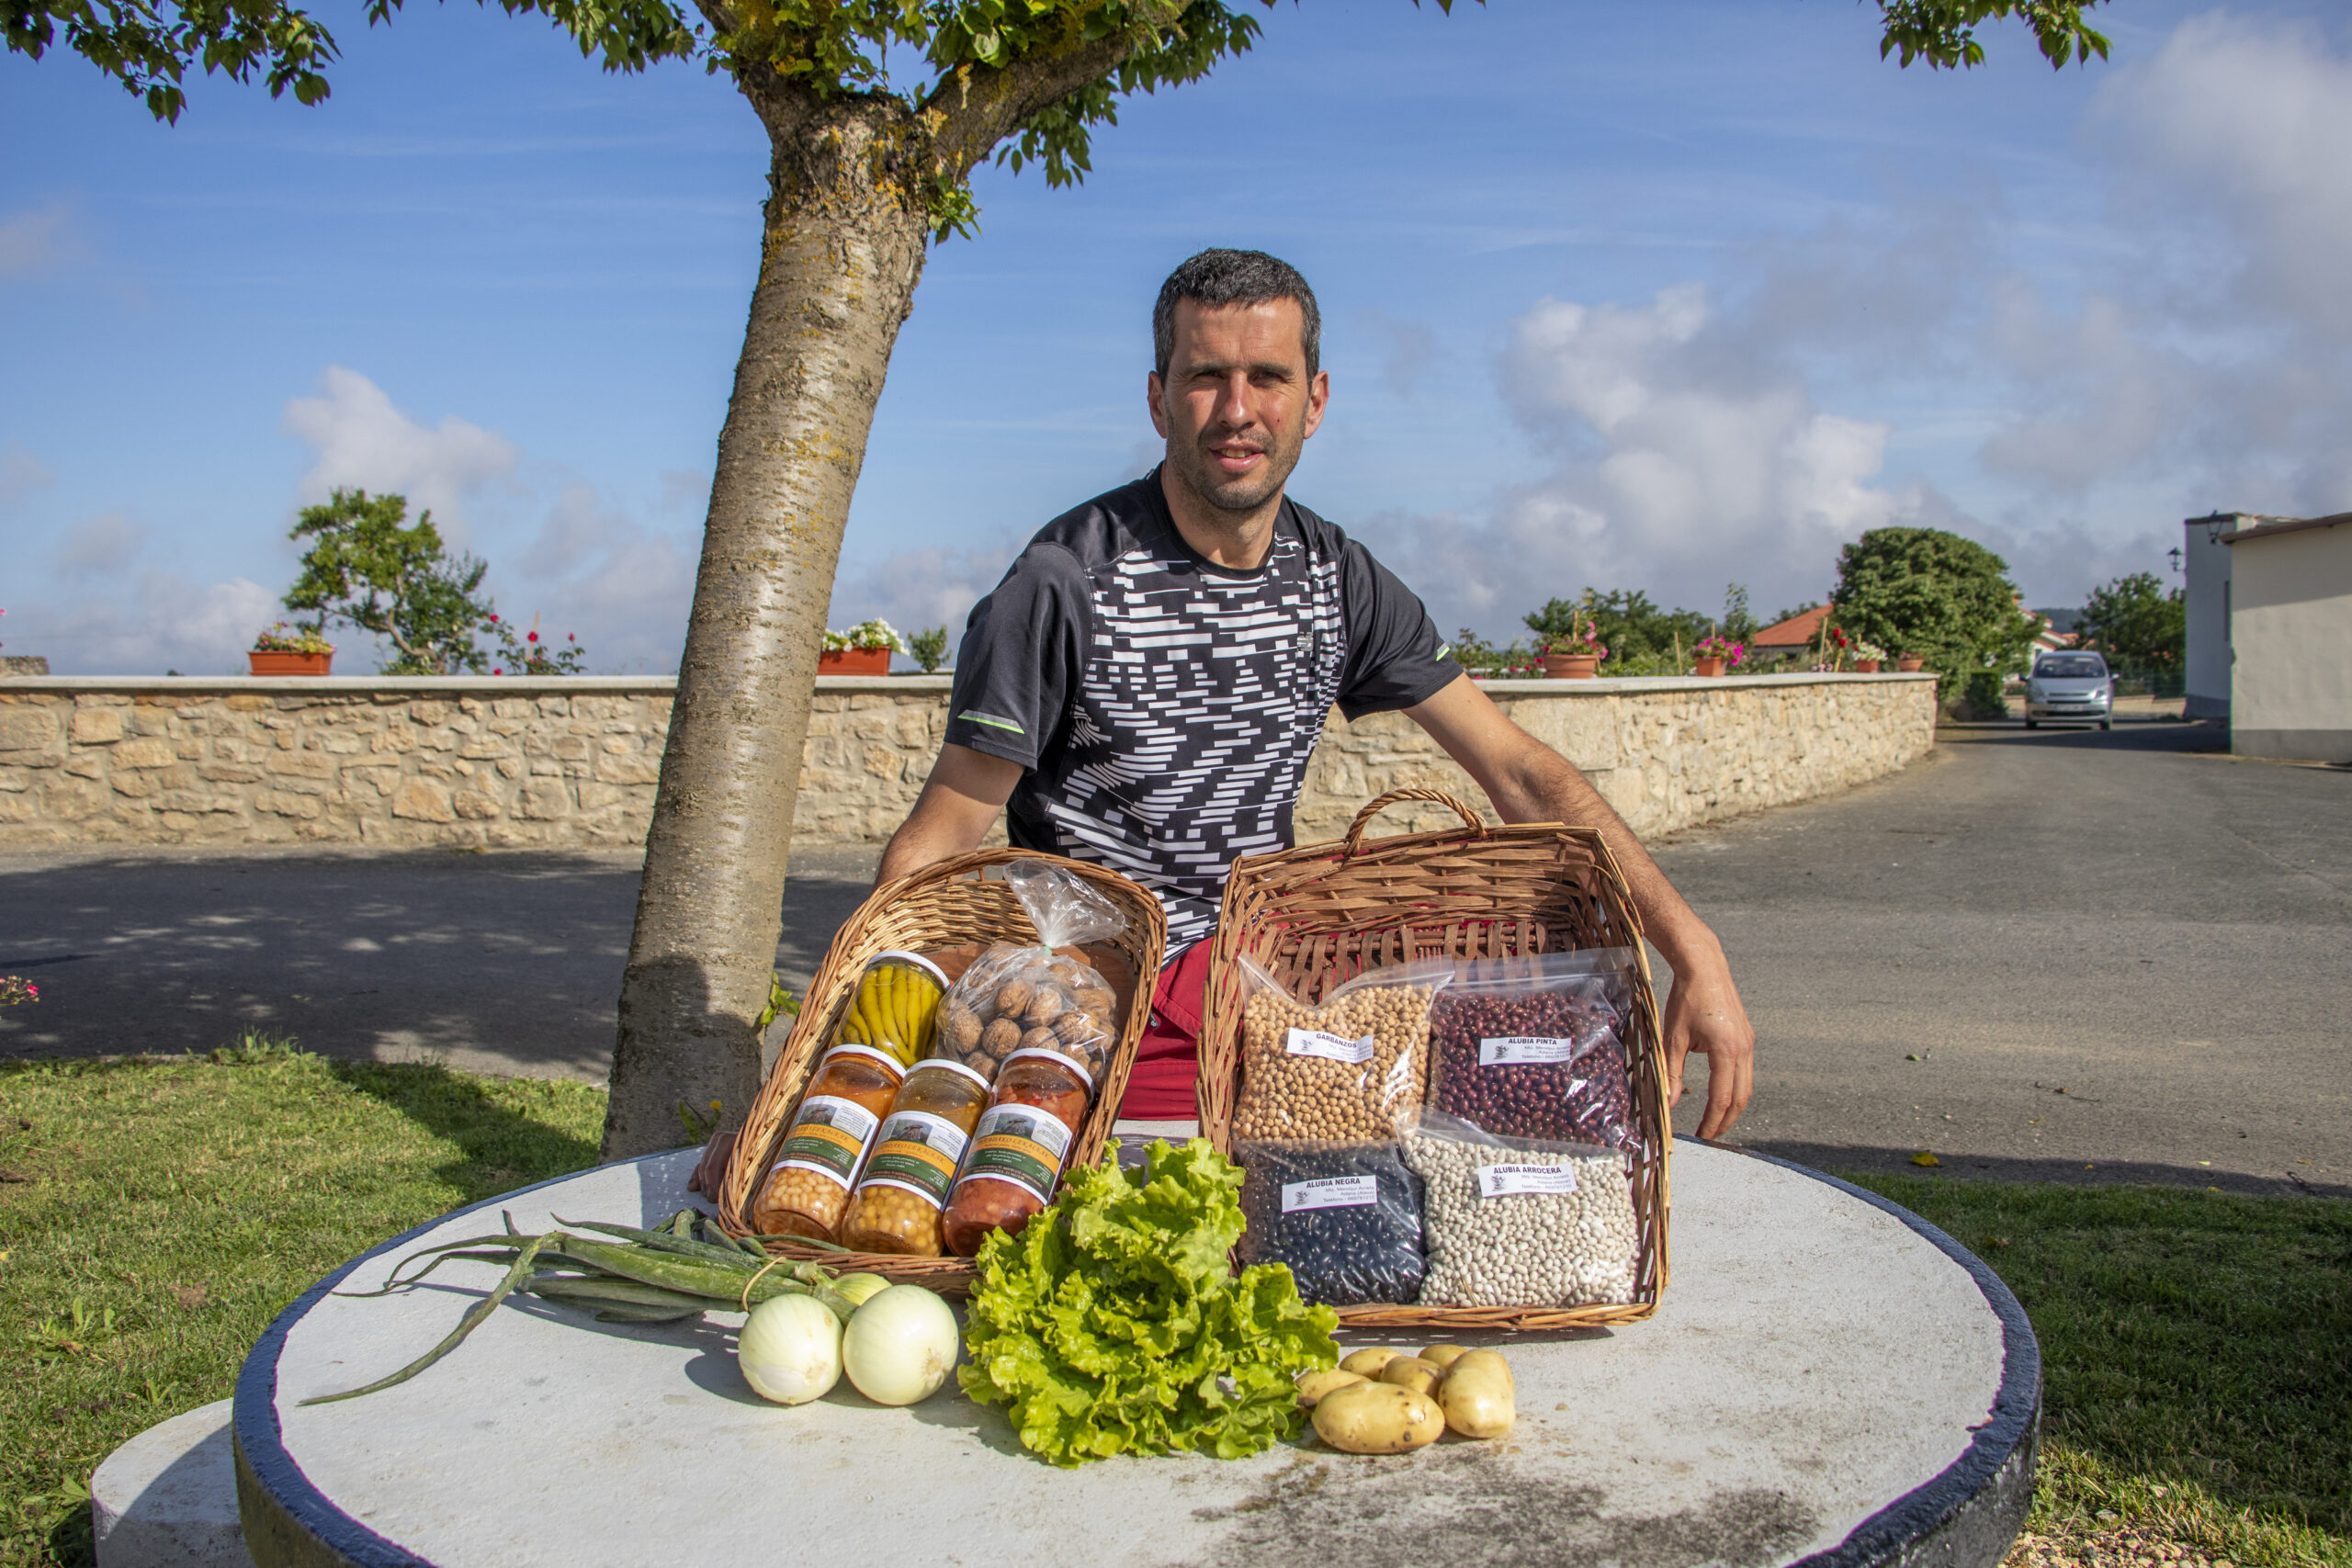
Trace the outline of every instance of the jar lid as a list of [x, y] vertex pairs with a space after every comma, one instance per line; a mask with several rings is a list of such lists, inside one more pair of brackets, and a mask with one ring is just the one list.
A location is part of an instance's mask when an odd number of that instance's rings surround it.
[[828, 1051], [820, 1060], [817, 1071], [821, 1072], [826, 1065], [837, 1057], [847, 1055], [862, 1056], [886, 1066], [895, 1077], [904, 1079], [907, 1070], [896, 1058], [886, 1052], [874, 1047], [856, 1043], [838, 1044]]
[[1046, 1058], [1061, 1065], [1078, 1077], [1091, 1093], [1095, 1086], [1092, 1076], [1083, 1065], [1064, 1054], [1047, 1048], [1035, 1047], [1013, 1051], [1006, 1057], [999, 1072], [1000, 1082], [1005, 1070], [1015, 1062], [1026, 1058]]
[[946, 1057], [933, 1056], [920, 1060], [908, 1069], [909, 1076], [931, 1069], [943, 1069], [962, 1075], [984, 1089], [989, 1087], [989, 1078], [978, 1070], [958, 1060]]
[[903, 950], [886, 950], [876, 954], [867, 964], [869, 969], [888, 962], [895, 962], [914, 966], [925, 971], [945, 990], [951, 985], [944, 972], [934, 963], [916, 953]]

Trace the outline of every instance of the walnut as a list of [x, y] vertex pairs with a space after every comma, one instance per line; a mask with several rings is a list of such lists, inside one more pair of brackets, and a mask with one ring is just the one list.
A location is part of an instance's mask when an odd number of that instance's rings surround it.
[[978, 1044], [981, 1037], [983, 1026], [978, 1015], [969, 1009], [959, 1004], [947, 1009], [942, 1026], [944, 1036], [951, 1049], [960, 1052], [968, 1052]]
[[1039, 1049], [1060, 1051], [1065, 1043], [1050, 1028], [1035, 1027], [1030, 1029], [1020, 1037], [1019, 1048], [1023, 1050]]
[[1024, 1022], [1032, 1026], [1050, 1025], [1070, 1004], [1062, 991], [1051, 986], [1040, 985], [1035, 987], [1035, 993], [1021, 1015]]
[[1057, 1037], [1064, 1043], [1074, 1044], [1100, 1039], [1107, 1032], [1095, 1019], [1080, 1010], [1072, 1009], [1064, 1011], [1055, 1020], [1051, 1027]]
[[1012, 1019], [1000, 1017], [988, 1024], [979, 1040], [979, 1047], [989, 1056], [1001, 1061], [1016, 1048], [1022, 1037], [1022, 1027]]
[[1034, 995], [1035, 987], [1026, 980], [1013, 979], [1000, 987], [993, 998], [997, 1011], [1001, 1017], [1018, 1018], [1029, 1004]]

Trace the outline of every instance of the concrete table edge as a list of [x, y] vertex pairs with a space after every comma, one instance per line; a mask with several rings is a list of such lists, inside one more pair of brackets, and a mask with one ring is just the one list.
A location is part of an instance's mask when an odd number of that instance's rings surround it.
[[[1939, 1474], [1864, 1519], [1838, 1547], [1800, 1560], [1789, 1568], [1984, 1568], [1998, 1562], [2030, 1512], [2038, 1449], [2042, 1382], [2039, 1342], [2018, 1302], [1989, 1267], [1942, 1230], [1896, 1203], [1824, 1172], [1753, 1151], [1729, 1150], [1817, 1180], [1894, 1216], [1967, 1271], [2001, 1325], [2004, 1366], [1992, 1413], [1964, 1452]], [[364, 1262], [411, 1243], [458, 1215], [499, 1207], [527, 1192], [571, 1179], [572, 1173], [438, 1215], [348, 1260], [299, 1297], [266, 1328], [240, 1370], [233, 1398], [232, 1440], [239, 1507], [246, 1545], [259, 1568], [431, 1568], [435, 1565], [377, 1534], [338, 1508], [313, 1486], [283, 1445], [276, 1407], [277, 1362], [287, 1335], [310, 1309]]]

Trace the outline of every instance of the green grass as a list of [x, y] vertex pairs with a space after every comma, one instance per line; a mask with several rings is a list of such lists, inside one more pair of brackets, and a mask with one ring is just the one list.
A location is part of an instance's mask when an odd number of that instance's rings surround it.
[[2308, 1197], [2255, 1198], [2164, 1187], [2067, 1187], [1856, 1175], [1850, 1179], [1922, 1214], [1988, 1261], [2020, 1300], [2039, 1336], [2045, 1359], [2045, 1445], [2032, 1530], [2070, 1539], [2135, 1526], [2150, 1527], [2242, 1565], [2352, 1564], [2352, 1203]]
[[569, 1083], [472, 1077], [432, 1066], [334, 1063], [264, 1043], [202, 1058], [24, 1064], [0, 1069], [0, 1300], [9, 1375], [0, 1382], [0, 1565], [88, 1562], [87, 1477], [112, 1448], [161, 1419], [229, 1395], [243, 1357], [274, 1315], [318, 1278], [366, 1247], [461, 1204], [594, 1163], [605, 1100], [601, 1089]]
[[[577, 1084], [474, 1077], [431, 1066], [336, 1064], [265, 1043], [201, 1058], [0, 1066], [0, 1305], [10, 1376], [0, 1383], [0, 1568], [88, 1562], [87, 1476], [111, 1448], [161, 1419], [227, 1395], [245, 1351], [277, 1311], [322, 1275], [365, 1247], [455, 1206], [593, 1163], [605, 1104], [602, 1090]], [[2065, 1188], [1870, 1176], [1856, 1179], [1940, 1224], [2000, 1271], [2033, 1318], [2046, 1359], [2045, 1449], [2032, 1529], [2074, 1541], [2126, 1528], [2149, 1529], [2246, 1568], [2352, 1568], [2352, 1203], [2311, 1198], [2259, 1199], [2163, 1188]]]

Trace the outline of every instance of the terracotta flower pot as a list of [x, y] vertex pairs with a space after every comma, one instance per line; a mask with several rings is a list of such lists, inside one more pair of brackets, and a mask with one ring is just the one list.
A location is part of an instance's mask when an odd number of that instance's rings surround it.
[[1923, 663], [1922, 658], [1915, 656], [1899, 656], [1896, 660], [1897, 671], [1908, 673], [1917, 672], [1921, 670]]
[[818, 672], [821, 675], [888, 675], [892, 650], [887, 649], [849, 649], [821, 650]]
[[1695, 674], [1701, 677], [1719, 677], [1724, 674], [1725, 661], [1723, 657], [1702, 656], [1695, 659]]
[[250, 676], [295, 676], [325, 677], [331, 673], [333, 652], [257, 651], [248, 652]]
[[1855, 665], [1856, 672], [1868, 673], [1877, 673], [1881, 667], [1881, 660], [1867, 659], [1858, 659]]
[[1547, 654], [1543, 659], [1544, 674], [1549, 678], [1566, 679], [1595, 679], [1600, 659], [1597, 655]]

